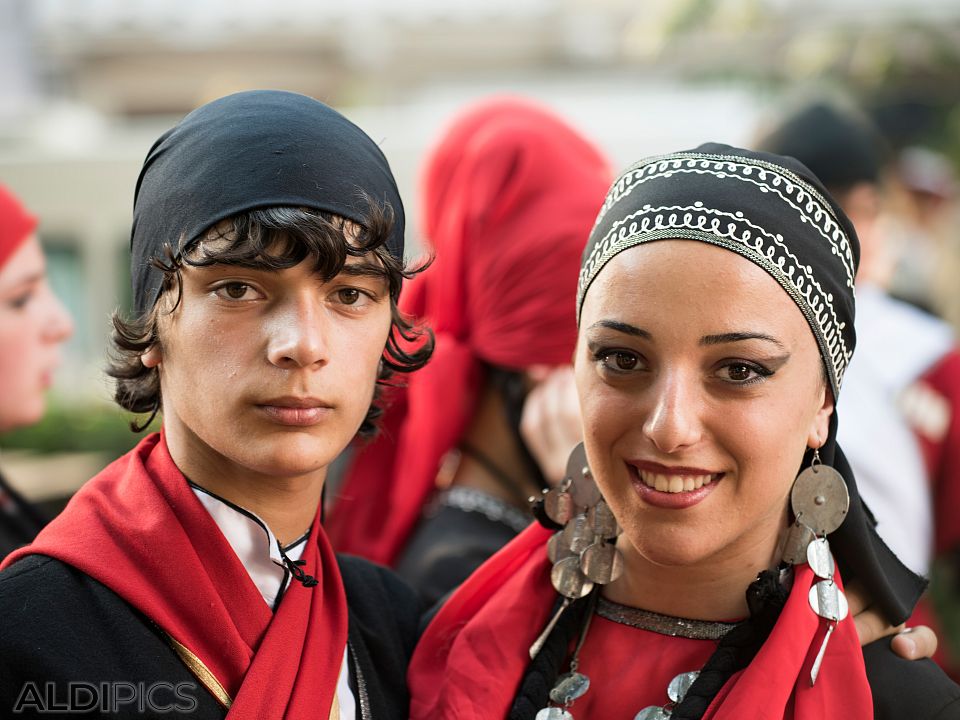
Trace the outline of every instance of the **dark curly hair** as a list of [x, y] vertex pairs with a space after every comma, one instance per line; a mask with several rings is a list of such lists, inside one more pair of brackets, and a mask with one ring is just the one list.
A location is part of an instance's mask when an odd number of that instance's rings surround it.
[[376, 420], [382, 414], [381, 391], [395, 373], [409, 373], [424, 366], [432, 353], [434, 342], [432, 332], [401, 313], [396, 304], [403, 279], [409, 279], [427, 267], [428, 261], [411, 268], [390, 254], [384, 246], [394, 225], [391, 206], [367, 200], [367, 210], [362, 222], [352, 223], [329, 213], [298, 207], [273, 207], [248, 211], [224, 220], [177, 252], [167, 243], [161, 255], [151, 260], [164, 274], [160, 298], [141, 318], [125, 319], [119, 311], [113, 313], [112, 350], [106, 373], [116, 381], [114, 399], [121, 407], [134, 413], [148, 415], [145, 422], [131, 421], [131, 429], [141, 432], [161, 410], [159, 369], [145, 367], [140, 356], [162, 340], [158, 332], [158, 321], [162, 313], [172, 313], [182, 300], [182, 265], [201, 267], [216, 264], [232, 264], [252, 268], [278, 270], [294, 267], [309, 257], [313, 259], [316, 272], [325, 279], [332, 279], [342, 270], [349, 256], [357, 257], [372, 253], [378, 258], [388, 283], [391, 307], [391, 328], [381, 361], [373, 402], [357, 434], [368, 438], [376, 433]]

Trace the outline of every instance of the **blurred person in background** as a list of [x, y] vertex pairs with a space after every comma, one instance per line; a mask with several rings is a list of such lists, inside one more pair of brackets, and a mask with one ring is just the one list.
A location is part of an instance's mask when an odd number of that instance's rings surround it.
[[[838, 437], [857, 477], [863, 497], [878, 521], [877, 531], [906, 565], [919, 574], [929, 574], [934, 557], [950, 558], [955, 565], [960, 564], [960, 382], [960, 355], [951, 328], [944, 322], [888, 294], [883, 288], [891, 267], [878, 219], [885, 210], [885, 189], [882, 183], [884, 160], [881, 139], [864, 116], [837, 104], [820, 102], [805, 107], [783, 121], [757, 144], [767, 151], [798, 158], [820, 178], [853, 222], [861, 243], [861, 262], [856, 278], [857, 305], [856, 326], [858, 349], [845, 377], [845, 391], [837, 406], [843, 421]], [[911, 620], [938, 626], [926, 597]], [[957, 668], [942, 648], [936, 659], [957, 678]], [[925, 252], [922, 248], [905, 247], [905, 254]]]
[[[48, 285], [44, 255], [35, 233], [37, 222], [7, 187], [0, 183], [0, 433], [38, 422], [45, 411], [45, 394], [52, 381], [52, 375], [59, 363], [62, 344], [71, 336], [73, 329], [71, 317]], [[46, 521], [41, 512], [27, 501], [0, 476], [0, 560], [13, 550], [32, 541]]]
[[496, 98], [471, 107], [455, 120], [432, 152], [424, 170], [421, 203], [426, 238], [436, 255], [433, 265], [405, 288], [400, 308], [430, 325], [436, 335], [436, 350], [428, 366], [410, 377], [408, 387], [394, 389], [380, 437], [357, 453], [327, 522], [335, 548], [391, 565], [431, 603], [443, 596], [531, 521], [528, 498], [562, 477], [567, 454], [579, 440], [579, 420], [574, 399], [572, 412], [554, 423], [556, 452], [540, 453], [538, 463], [520, 432], [525, 403], [550, 406], [567, 385], [577, 330], [573, 310], [580, 254], [613, 174], [599, 150], [554, 114], [526, 101]]
[[885, 203], [878, 221], [889, 257], [889, 277], [886, 285], [892, 295], [937, 316], [955, 316], [959, 298], [956, 280], [958, 267], [957, 196], [957, 184], [954, 171], [948, 159], [935, 151], [921, 147], [908, 147], [900, 152], [891, 164], [890, 202]]

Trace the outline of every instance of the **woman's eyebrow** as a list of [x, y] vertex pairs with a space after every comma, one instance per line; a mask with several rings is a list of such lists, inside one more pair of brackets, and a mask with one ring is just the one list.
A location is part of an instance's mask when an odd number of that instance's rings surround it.
[[763, 333], [745, 332], [732, 332], [705, 336], [701, 338], [699, 344], [705, 346], [722, 344], [750, 340], [760, 340], [772, 343], [782, 349], [787, 350], [786, 346], [779, 340], [769, 335]]
[[652, 334], [648, 331], [624, 322], [613, 320], [600, 320], [590, 326], [590, 329], [599, 328], [609, 329], [626, 334], [647, 339], [652, 339]]

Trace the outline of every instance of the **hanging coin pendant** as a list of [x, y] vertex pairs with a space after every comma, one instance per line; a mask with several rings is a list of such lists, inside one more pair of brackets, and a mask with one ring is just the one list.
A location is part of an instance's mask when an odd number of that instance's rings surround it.
[[832, 580], [822, 580], [811, 587], [808, 596], [809, 603], [814, 612], [822, 618], [833, 621], [841, 621], [847, 617], [849, 610], [848, 603], [844, 595]]
[[562, 491], [558, 488], [553, 488], [547, 492], [543, 499], [544, 505], [544, 511], [551, 520], [560, 525], [566, 525], [573, 515], [574, 508], [572, 498], [569, 492]]
[[620, 533], [620, 529], [615, 517], [606, 502], [601, 499], [597, 504], [588, 510], [588, 519], [590, 526], [597, 536], [606, 539], [613, 539]]
[[848, 511], [849, 505], [849, 494], [842, 476], [832, 467], [821, 464], [806, 469], [797, 476], [791, 492], [791, 503], [794, 514], [799, 521], [813, 529], [816, 535], [823, 536], [835, 531], [842, 523]]
[[668, 686], [668, 696], [673, 703], [680, 703], [686, 695], [689, 689], [699, 676], [699, 671], [692, 671], [679, 674], [672, 679]]
[[571, 454], [567, 464], [566, 477], [570, 479], [571, 483], [569, 490], [575, 505], [584, 510], [592, 507], [601, 500], [601, 496], [588, 466], [584, 447], [581, 442]]
[[585, 513], [580, 513], [572, 518], [567, 524], [564, 529], [564, 539], [573, 553], [578, 555], [593, 543], [595, 538], [592, 530], [590, 527]]
[[623, 557], [614, 545], [600, 541], [589, 546], [580, 556], [580, 567], [587, 578], [597, 584], [607, 584], [617, 579], [623, 573]]
[[551, 571], [551, 580], [555, 590], [566, 598], [577, 599], [585, 596], [593, 589], [594, 583], [587, 579], [580, 570], [578, 557], [570, 557], [556, 562]]
[[574, 720], [574, 716], [564, 709], [559, 707], [548, 707], [539, 711], [535, 717], [535, 720]]
[[561, 676], [555, 685], [551, 690], [549, 695], [551, 700], [557, 704], [567, 706], [585, 694], [589, 689], [590, 685], [590, 681], [588, 677], [578, 672], [571, 672]]
[[831, 553], [828, 541], [824, 538], [819, 538], [809, 543], [806, 554], [807, 562], [815, 574], [820, 578], [826, 580], [832, 580], [835, 567], [834, 560]]
[[547, 552], [550, 562], [555, 564], [560, 560], [573, 556], [573, 554], [564, 538], [564, 534], [561, 530], [550, 537], [547, 543]]
[[641, 710], [635, 715], [634, 720], [669, 720], [671, 713], [662, 707], [656, 706], [651, 706]]
[[812, 530], [804, 524], [795, 523], [788, 528], [784, 543], [783, 551], [781, 556], [784, 561], [793, 565], [797, 565], [802, 564], [807, 561], [807, 549], [810, 543], [815, 540], [815, 536]]

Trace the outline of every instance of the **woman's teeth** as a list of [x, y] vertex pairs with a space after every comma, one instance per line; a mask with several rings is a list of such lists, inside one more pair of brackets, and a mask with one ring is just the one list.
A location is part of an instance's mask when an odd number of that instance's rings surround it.
[[712, 482], [714, 475], [664, 475], [638, 470], [639, 476], [644, 484], [661, 492], [676, 493], [692, 491]]

